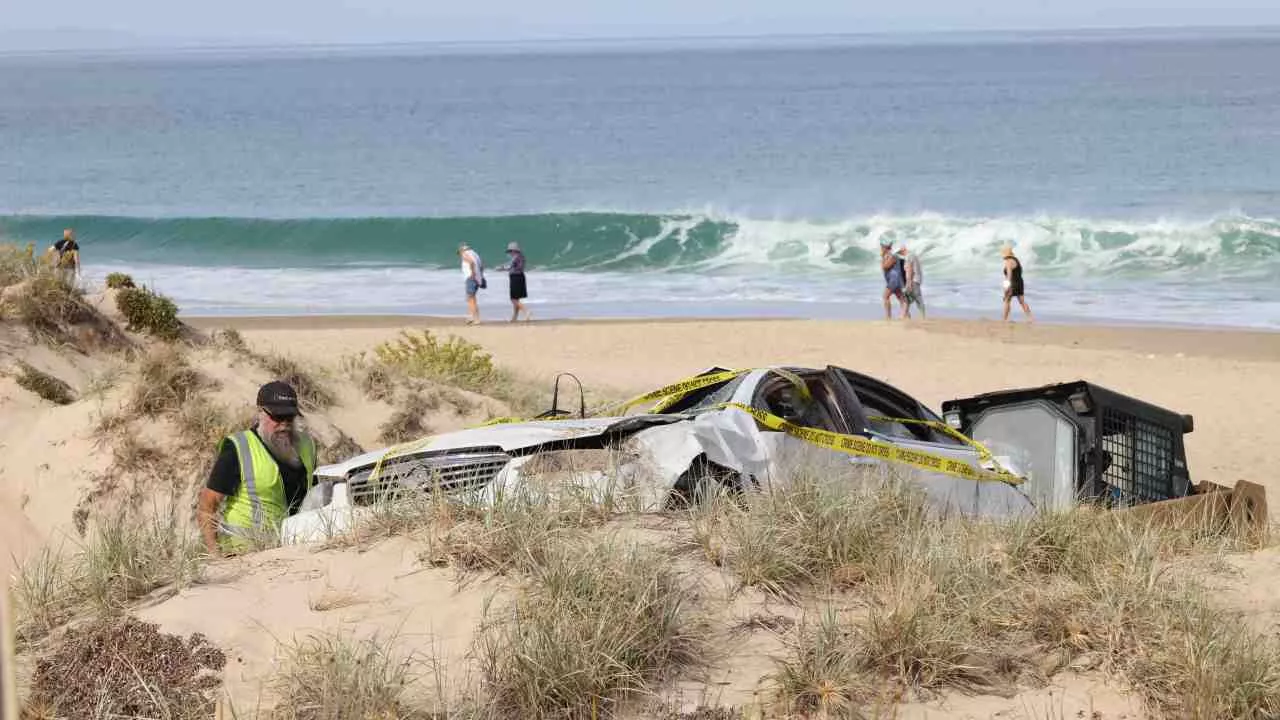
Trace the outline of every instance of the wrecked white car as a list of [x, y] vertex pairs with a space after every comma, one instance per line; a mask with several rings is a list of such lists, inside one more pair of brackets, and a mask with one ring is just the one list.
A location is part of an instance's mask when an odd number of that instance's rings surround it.
[[[641, 510], [661, 510], [687, 501], [712, 482], [738, 492], [765, 489], [785, 481], [798, 457], [890, 469], [919, 483], [932, 504], [944, 512], [991, 517], [1017, 517], [1035, 512], [1015, 468], [947, 426], [920, 402], [890, 385], [846, 369], [779, 366], [737, 371], [716, 368], [641, 397], [655, 406], [642, 414], [588, 417], [583, 407], [575, 418], [554, 407], [540, 419], [492, 424], [434, 436], [396, 447], [377, 450], [316, 470], [318, 484], [301, 512], [287, 519], [283, 528], [284, 542], [307, 542], [346, 530], [365, 507], [395, 492], [423, 489], [493, 493], [516, 486], [548, 468], [576, 470], [575, 482], [625, 488]], [[583, 457], [584, 451], [607, 451], [609, 467], [587, 467], [555, 458]]]

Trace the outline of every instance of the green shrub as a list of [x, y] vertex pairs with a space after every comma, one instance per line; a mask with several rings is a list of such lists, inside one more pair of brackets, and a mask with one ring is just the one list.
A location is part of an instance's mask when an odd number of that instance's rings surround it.
[[106, 286], [111, 289], [137, 288], [136, 284], [130, 275], [118, 272], [112, 272], [106, 278]]
[[177, 307], [169, 298], [146, 288], [126, 287], [117, 296], [117, 307], [127, 321], [127, 329], [134, 331], [141, 331], [166, 340], [176, 339], [181, 333], [182, 325], [177, 316]]
[[411, 376], [433, 379], [474, 391], [484, 392], [495, 378], [495, 369], [491, 356], [478, 344], [456, 337], [441, 341], [428, 330], [423, 330], [416, 334], [406, 331], [402, 332], [400, 340], [384, 342], [375, 348], [375, 354], [380, 361]]

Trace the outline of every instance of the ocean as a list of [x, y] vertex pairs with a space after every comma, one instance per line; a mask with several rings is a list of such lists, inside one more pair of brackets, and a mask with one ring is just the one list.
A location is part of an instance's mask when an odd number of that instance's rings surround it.
[[0, 242], [51, 244], [66, 226], [76, 228], [89, 281], [121, 269], [173, 298], [188, 315], [395, 313], [461, 316], [465, 312], [456, 247], [466, 240], [482, 253], [490, 282], [480, 301], [487, 320], [508, 317], [502, 248], [516, 240], [526, 251], [535, 318], [742, 316], [875, 318], [881, 315], [877, 241], [888, 232], [920, 256], [931, 317], [999, 318], [1001, 245], [1011, 243], [1025, 265], [1027, 297], [1039, 320], [1280, 327], [1280, 30], [1249, 31], [834, 38], [727, 44], [345, 48], [78, 55], [0, 55]]

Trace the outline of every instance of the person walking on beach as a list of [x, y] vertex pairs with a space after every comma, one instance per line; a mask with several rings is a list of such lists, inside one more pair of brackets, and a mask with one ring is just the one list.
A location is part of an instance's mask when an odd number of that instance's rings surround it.
[[214, 557], [251, 550], [259, 543], [277, 538], [285, 518], [297, 513], [313, 484], [317, 458], [315, 440], [296, 426], [300, 414], [296, 390], [286, 382], [274, 381], [261, 386], [257, 395], [258, 416], [249, 429], [228, 436], [219, 441], [216, 460], [198, 500], [197, 519], [206, 550]]
[[465, 289], [469, 315], [466, 325], [479, 324], [480, 319], [476, 295], [479, 290], [488, 287], [484, 277], [482, 260], [477, 252], [464, 242], [459, 247], [458, 253], [461, 259], [461, 269], [465, 279]]
[[522, 301], [527, 297], [527, 284], [525, 274], [525, 256], [515, 241], [509, 243], [506, 251], [510, 259], [509, 264], [501, 266], [497, 269], [507, 271], [509, 278], [509, 294], [513, 309], [511, 322], [516, 322], [522, 310], [525, 314], [526, 323], [531, 319], [531, 314]]
[[926, 318], [926, 310], [922, 292], [923, 274], [918, 256], [904, 244], [900, 244], [897, 253], [903, 262], [904, 274], [904, 295], [906, 303], [907, 318], [912, 303], [917, 304], [922, 318]]
[[886, 285], [883, 295], [884, 309], [888, 320], [892, 320], [891, 298], [896, 296], [902, 306], [904, 318], [910, 318], [910, 311], [903, 291], [905, 279], [904, 274], [904, 263], [901, 257], [892, 251], [893, 242], [892, 238], [886, 235], [880, 239], [881, 254], [880, 262]]
[[1029, 323], [1034, 321], [1029, 306], [1024, 297], [1025, 289], [1023, 277], [1023, 271], [1020, 261], [1015, 255], [1011, 246], [1006, 244], [1001, 251], [1003, 262], [1004, 286], [1003, 307], [1003, 320], [1008, 321], [1011, 308], [1011, 300], [1016, 297]]

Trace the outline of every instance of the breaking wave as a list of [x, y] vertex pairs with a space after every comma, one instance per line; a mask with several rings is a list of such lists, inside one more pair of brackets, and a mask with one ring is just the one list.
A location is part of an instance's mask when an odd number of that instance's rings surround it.
[[681, 271], [711, 273], [770, 269], [874, 274], [876, 246], [887, 232], [927, 260], [926, 273], [956, 277], [997, 263], [999, 246], [1011, 242], [1025, 262], [1041, 272], [1069, 275], [1110, 276], [1188, 274], [1259, 279], [1280, 278], [1280, 220], [1229, 215], [1205, 221], [1126, 222], [1056, 217], [969, 218], [937, 215], [868, 217], [836, 222], [755, 219], [702, 213], [645, 214], [595, 211], [480, 217], [396, 217], [269, 219], [222, 217], [156, 218], [112, 216], [0, 216], [0, 240], [47, 245], [67, 226], [75, 227], [87, 255], [124, 263], [158, 263], [191, 267], [332, 268], [355, 266], [453, 268], [457, 243], [465, 240], [478, 249], [489, 264], [497, 265], [508, 241], [520, 241], [533, 268], [567, 271]]

